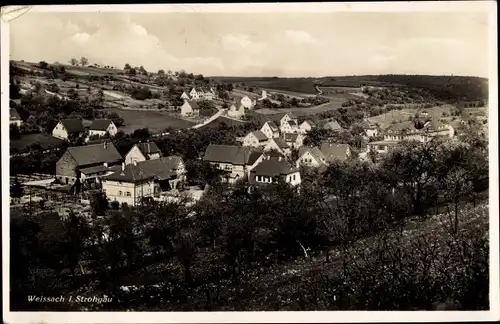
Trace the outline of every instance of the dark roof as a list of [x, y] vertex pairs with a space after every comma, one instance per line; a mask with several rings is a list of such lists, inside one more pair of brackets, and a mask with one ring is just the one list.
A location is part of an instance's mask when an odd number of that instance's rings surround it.
[[270, 127], [273, 131], [278, 131], [279, 129], [275, 122], [273, 121], [269, 121], [265, 122], [268, 123]]
[[270, 140], [274, 141], [277, 145], [278, 147], [283, 149], [284, 148], [289, 148], [289, 145], [281, 138], [271, 138]]
[[10, 120], [19, 120], [21, 119], [20, 116], [15, 108], [10, 108]]
[[68, 133], [80, 133], [85, 131], [85, 127], [83, 125], [82, 121], [78, 119], [62, 119], [60, 121], [65, 128]]
[[261, 151], [254, 148], [230, 145], [218, 145], [210, 144], [207, 148], [204, 155], [203, 159], [206, 161], [211, 162], [228, 163], [236, 165], [251, 165], [262, 155]]
[[268, 159], [264, 159], [250, 172], [256, 175], [267, 176], [275, 176], [286, 175], [297, 171], [297, 169], [291, 165], [283, 158], [269, 157]]
[[76, 162], [78, 166], [82, 166], [101, 163], [113, 163], [121, 161], [122, 157], [116, 148], [112, 143], [106, 142], [99, 144], [78, 146], [74, 147], [69, 147], [67, 151], [69, 152]]
[[402, 122], [391, 125], [388, 127], [387, 131], [391, 133], [399, 133], [417, 131], [417, 129], [415, 127], [415, 122], [413, 121], [404, 121], [406, 122]]
[[267, 141], [268, 139], [267, 137], [262, 131], [258, 130], [253, 132], [252, 132], [256, 138], [260, 141]]
[[111, 120], [107, 119], [97, 119], [93, 121], [93, 122], [90, 126], [90, 130], [95, 130], [106, 131], [109, 126], [112, 122]]
[[161, 152], [161, 151], [155, 142], [151, 141], [152, 142], [144, 142], [135, 144], [141, 152], [141, 153], [147, 157], [146, 154], [162, 153]]
[[283, 136], [284, 141], [287, 142], [295, 142], [297, 140], [298, 136], [298, 134], [290, 133], [284, 133]]
[[299, 150], [299, 157], [301, 157], [307, 152], [309, 152], [314, 158], [320, 162], [322, 162], [322, 160], [326, 160], [326, 158], [325, 156], [318, 147], [314, 146], [316, 147], [300, 147]]
[[193, 100], [186, 100], [186, 102], [190, 105], [193, 110], [195, 109], [199, 109], [199, 106], [197, 102]]
[[324, 125], [324, 129], [339, 130], [343, 129], [342, 128], [338, 122], [334, 120], [332, 120]]
[[134, 182], [148, 179], [165, 180], [169, 179], [176, 175], [176, 169], [182, 159], [178, 156], [171, 156], [138, 162], [135, 164], [126, 165], [123, 170], [119, 170], [108, 176], [104, 179], [109, 180], [128, 182]]
[[291, 112], [289, 112], [284, 115], [288, 115], [292, 120], [296, 120], [298, 118]]
[[323, 143], [320, 149], [323, 154], [327, 160], [328, 161], [332, 161], [336, 159], [343, 161], [347, 159], [347, 154], [349, 146], [348, 144], [328, 143]]

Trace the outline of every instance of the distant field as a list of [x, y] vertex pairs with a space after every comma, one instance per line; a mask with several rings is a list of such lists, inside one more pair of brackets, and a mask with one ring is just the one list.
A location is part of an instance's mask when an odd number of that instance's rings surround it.
[[314, 97], [317, 95], [315, 94], [295, 92], [293, 91], [279, 90], [268, 88], [264, 88], [268, 93], [275, 94], [282, 94], [293, 98], [294, 97], [298, 99], [300, 99], [308, 97]]
[[38, 143], [42, 146], [43, 149], [48, 149], [52, 147], [55, 147], [63, 143], [65, 141], [44, 133], [38, 133], [36, 134], [24, 134], [18, 139], [11, 139], [10, 144], [11, 148], [15, 148], [20, 152], [27, 150], [31, 145]]
[[177, 129], [188, 128], [194, 125], [194, 123], [185, 120], [179, 119], [160, 111], [143, 111], [125, 110], [117, 108], [106, 108], [107, 111], [111, 112], [115, 112], [121, 116], [124, 120], [125, 125], [119, 128], [121, 130], [126, 133], [130, 133], [137, 129], [143, 128], [147, 128], [152, 132], [158, 132], [163, 130], [168, 127], [171, 127]]
[[263, 115], [267, 115], [280, 114], [288, 112], [292, 112], [298, 116], [303, 116], [319, 114], [327, 111], [334, 110], [340, 108], [345, 99], [341, 98], [330, 98], [330, 102], [316, 106], [308, 108], [301, 107], [287, 108], [282, 108], [270, 109], [266, 108], [257, 110], [254, 112]]
[[[394, 110], [377, 116], [371, 117], [370, 116], [369, 120], [374, 123], [378, 123], [383, 128], [390, 126], [392, 122], [401, 122], [408, 121], [408, 117], [413, 117], [420, 109], [410, 109]], [[434, 119], [438, 119], [442, 118], [442, 113], [445, 112], [449, 115], [454, 107], [450, 105], [444, 105], [442, 106], [438, 106], [431, 108], [423, 109], [428, 112], [429, 116]]]

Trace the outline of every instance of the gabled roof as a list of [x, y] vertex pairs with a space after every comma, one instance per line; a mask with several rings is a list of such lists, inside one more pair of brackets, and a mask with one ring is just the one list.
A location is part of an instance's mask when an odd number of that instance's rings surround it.
[[266, 121], [265, 125], [266, 124], [268, 124], [271, 129], [274, 133], [274, 131], [279, 131], [279, 129], [275, 122], [273, 121]]
[[108, 119], [97, 119], [95, 120], [94, 120], [89, 129], [92, 130], [106, 131], [111, 123], [112, 123], [112, 121]]
[[210, 162], [228, 163], [235, 165], [252, 165], [262, 155], [261, 151], [254, 148], [231, 145], [218, 145], [210, 144], [207, 148], [204, 155], [203, 160]]
[[325, 124], [323, 128], [325, 129], [336, 130], [341, 130], [342, 128], [338, 122], [334, 120], [331, 121]]
[[253, 169], [252, 169], [251, 173], [256, 175], [273, 177], [275, 176], [286, 175], [297, 171], [297, 168], [288, 163], [284, 158], [268, 157], [270, 158], [264, 159]]
[[15, 108], [10, 108], [9, 115], [10, 120], [21, 120], [20, 116]]
[[299, 150], [299, 157], [302, 157], [305, 153], [309, 152], [317, 161], [322, 162], [324, 159], [326, 162], [326, 158], [325, 156], [318, 147], [314, 146], [316, 147], [300, 147]]
[[277, 145], [278, 147], [282, 149], [287, 148], [289, 148], [289, 145], [281, 138], [272, 138], [268, 140], [270, 141], [274, 141]]
[[291, 112], [287, 112], [282, 118], [287, 115], [293, 120], [297, 120], [297, 117]]
[[176, 175], [176, 170], [179, 164], [182, 159], [177, 156], [171, 156], [158, 159], [149, 160], [138, 162], [135, 164], [126, 165], [123, 170], [119, 170], [110, 175], [105, 178], [107, 180], [130, 182], [136, 182], [149, 179], [162, 180], [167, 180]]
[[77, 146], [73, 147], [69, 147], [67, 150], [76, 162], [78, 166], [84, 166], [93, 164], [106, 163], [111, 163], [120, 162], [122, 158], [120, 154], [116, 148], [112, 143], [105, 142], [100, 144]]
[[61, 119], [60, 122], [65, 128], [68, 133], [78, 133], [85, 132], [85, 129], [81, 120], [77, 119]]
[[298, 134], [290, 133], [284, 133], [283, 136], [284, 141], [287, 142], [296, 142], [299, 135]]
[[308, 119], [306, 120], [304, 120], [301, 124], [301, 125], [306, 123], [310, 125], [312, 127], [316, 126], [315, 125], [315, 124], [312, 120]]
[[193, 110], [198, 109], [199, 109], [199, 106], [197, 102], [193, 100], [186, 100], [185, 103], [188, 103], [190, 105]]
[[348, 157], [347, 153], [349, 148], [349, 144], [327, 143], [323, 143], [320, 149], [324, 156], [325, 156], [326, 160], [330, 162], [336, 159], [343, 161], [347, 159]]
[[150, 154], [161, 153], [161, 151], [155, 142], [151, 141], [152, 142], [147, 142], [139, 143], [135, 144], [144, 156], [147, 157], [147, 154]]
[[387, 128], [387, 131], [390, 133], [399, 133], [417, 131], [417, 129], [415, 127], [415, 122], [413, 121], [404, 121], [406, 122], [402, 122], [391, 125]]
[[250, 134], [252, 134], [260, 141], [267, 141], [268, 139], [267, 137], [262, 131], [258, 130], [256, 131], [254, 131]]

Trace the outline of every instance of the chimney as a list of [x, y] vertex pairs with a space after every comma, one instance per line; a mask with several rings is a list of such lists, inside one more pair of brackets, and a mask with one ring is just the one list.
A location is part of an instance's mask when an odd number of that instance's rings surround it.
[[137, 166], [137, 162], [135, 159], [133, 162], [134, 167], [135, 166]]

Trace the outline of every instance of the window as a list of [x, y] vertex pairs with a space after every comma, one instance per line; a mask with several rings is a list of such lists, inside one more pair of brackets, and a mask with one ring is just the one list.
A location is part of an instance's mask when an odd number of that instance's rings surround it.
[[295, 177], [297, 176], [293, 175], [292, 179], [295, 180]]
[[122, 191], [119, 191], [118, 195], [119, 193], [119, 196], [122, 196]]
[[127, 197], [130, 197], [131, 196], [131, 192], [127, 191], [126, 194]]

